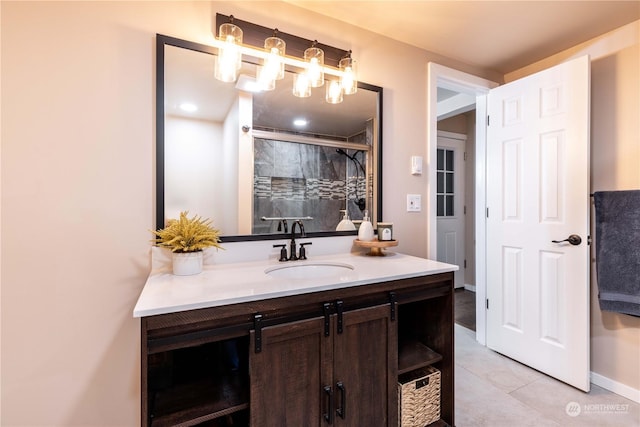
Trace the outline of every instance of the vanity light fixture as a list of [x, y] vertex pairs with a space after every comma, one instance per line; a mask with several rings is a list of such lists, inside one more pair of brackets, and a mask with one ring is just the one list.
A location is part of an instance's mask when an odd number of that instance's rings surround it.
[[[263, 35], [271, 30], [246, 21], [239, 21], [241, 25], [248, 27], [248, 44], [243, 44], [243, 30], [234, 23], [233, 15], [227, 16], [216, 14], [216, 21], [219, 26], [219, 35], [213, 39], [212, 46], [218, 49], [215, 67], [215, 77], [219, 80], [227, 82], [237, 81], [244, 54], [250, 58], [248, 62], [258, 63], [257, 74], [254, 80], [260, 91], [271, 90], [275, 88], [276, 81], [284, 77], [285, 67], [294, 73], [294, 82], [292, 92], [297, 97], [311, 97], [311, 89], [324, 86], [325, 75], [330, 76], [330, 82], [325, 90], [325, 98], [327, 102], [334, 103], [342, 102], [344, 94], [352, 94], [357, 92], [357, 76], [356, 63], [351, 57], [351, 51], [346, 51], [305, 39], [285, 33], [279, 34], [277, 28], [273, 32], [273, 36], [263, 39], [257, 35]], [[300, 52], [304, 49], [303, 57], [288, 56], [285, 52], [287, 44], [291, 42], [294, 51]], [[325, 65], [325, 52], [327, 48], [329, 65]], [[258, 49], [261, 42], [265, 46]], [[223, 19], [230, 21], [221, 23]]]
[[303, 98], [311, 96], [311, 87], [308, 76], [305, 72], [298, 74], [294, 75], [293, 95], [297, 97]]
[[240, 69], [242, 64], [242, 55], [241, 48], [243, 40], [243, 32], [241, 28], [233, 24], [233, 17], [231, 14], [229, 23], [220, 24], [218, 40], [220, 41], [219, 51], [215, 67], [215, 78], [224, 82], [234, 82], [237, 77], [237, 73]]
[[264, 45], [267, 56], [264, 61], [264, 67], [269, 76], [274, 80], [280, 80], [284, 78], [285, 68], [284, 58], [286, 49], [286, 42], [282, 39], [278, 37], [278, 30], [277, 27], [274, 31], [274, 35], [265, 39]]
[[348, 53], [349, 54], [340, 60], [339, 64], [339, 68], [342, 72], [341, 85], [345, 95], [355, 94], [357, 91], [357, 62], [350, 57], [352, 52], [350, 49]]
[[274, 35], [265, 39], [264, 44], [264, 49], [266, 53], [263, 63], [263, 65], [258, 67], [257, 76], [257, 80], [261, 90], [267, 91], [275, 89], [276, 80], [284, 79], [285, 64], [284, 58], [286, 47], [286, 42], [277, 36], [277, 29], [274, 30]]
[[343, 102], [343, 89], [339, 81], [335, 80], [332, 80], [328, 82], [326, 89], [326, 96], [325, 98], [327, 103], [333, 104], [337, 104]]
[[312, 46], [304, 51], [304, 60], [306, 63], [306, 71], [309, 81], [309, 83], [312, 88], [321, 87], [324, 83], [324, 51], [316, 46], [318, 40], [314, 40]]

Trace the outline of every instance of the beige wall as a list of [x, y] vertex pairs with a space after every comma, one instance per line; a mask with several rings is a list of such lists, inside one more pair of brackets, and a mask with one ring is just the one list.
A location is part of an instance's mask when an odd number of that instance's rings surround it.
[[450, 117], [446, 119], [438, 121], [437, 126], [437, 130], [450, 132], [462, 134], [466, 135], [468, 129], [467, 118], [467, 114], [458, 114], [458, 115]]
[[[591, 56], [591, 191], [640, 189], [640, 20], [607, 34], [505, 76], [507, 82], [557, 64], [567, 59], [587, 54]], [[598, 306], [595, 263], [592, 263], [591, 278], [591, 369], [595, 373], [635, 389], [636, 395], [640, 389], [640, 318], [609, 312], [602, 312]], [[590, 233], [595, 236], [594, 225]]]
[[426, 255], [426, 213], [407, 214], [405, 193], [425, 193], [427, 173], [418, 178], [409, 174], [410, 155], [426, 156], [426, 62], [434, 61], [497, 81], [500, 77], [332, 20], [306, 13], [284, 3], [148, 2], [1, 2], [2, 67], [1, 250], [2, 425], [94, 425], [131, 426], [139, 424], [139, 320], [132, 318], [132, 310], [149, 270], [150, 229], [154, 227], [154, 49], [156, 32], [201, 42], [209, 41], [214, 13], [234, 14], [240, 18], [354, 51], [360, 62], [361, 80], [384, 87], [384, 172], [388, 178], [383, 185], [385, 221], [393, 221], [402, 252]]

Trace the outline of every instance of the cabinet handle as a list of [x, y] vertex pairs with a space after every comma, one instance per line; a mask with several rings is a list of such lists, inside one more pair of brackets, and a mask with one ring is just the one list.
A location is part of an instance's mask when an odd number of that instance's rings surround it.
[[343, 331], [343, 301], [339, 300], [334, 304], [336, 305], [337, 319], [337, 333], [342, 335]]
[[337, 415], [341, 417], [343, 419], [345, 419], [346, 415], [346, 390], [343, 383], [341, 381], [337, 382], [336, 387], [341, 393], [341, 406], [338, 408], [336, 410]]
[[330, 335], [330, 318], [332, 307], [331, 303], [324, 303], [323, 305], [324, 321], [324, 336], [327, 337]]
[[396, 294], [395, 292], [391, 292], [389, 293], [390, 311], [390, 320], [395, 322], [396, 318], [396, 307], [397, 299]]
[[331, 387], [329, 386], [324, 386], [324, 391], [327, 397], [328, 403], [328, 412], [323, 414], [324, 419], [330, 426], [333, 422], [333, 392]]
[[255, 343], [255, 347], [254, 349], [255, 353], [260, 353], [262, 349], [262, 320], [263, 316], [260, 314], [254, 314], [254, 324], [255, 338], [254, 336]]

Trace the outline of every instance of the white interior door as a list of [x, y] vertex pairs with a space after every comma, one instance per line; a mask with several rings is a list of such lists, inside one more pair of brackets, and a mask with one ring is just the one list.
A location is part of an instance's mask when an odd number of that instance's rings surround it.
[[[589, 391], [589, 250], [587, 241], [589, 230], [589, 141], [590, 83], [589, 58], [585, 56], [494, 89], [489, 94], [489, 124], [487, 132], [487, 345], [495, 350], [584, 391]], [[582, 241], [576, 245], [564, 241], [569, 235], [578, 235]]]
[[437, 233], [437, 260], [460, 266], [454, 274], [455, 288], [464, 287], [465, 281], [464, 248], [465, 236], [465, 209], [464, 205], [465, 181], [465, 166], [464, 168], [466, 141], [463, 135], [454, 138], [454, 135], [442, 136], [446, 134], [439, 132], [438, 136], [437, 159], [436, 163], [437, 169], [436, 189]]

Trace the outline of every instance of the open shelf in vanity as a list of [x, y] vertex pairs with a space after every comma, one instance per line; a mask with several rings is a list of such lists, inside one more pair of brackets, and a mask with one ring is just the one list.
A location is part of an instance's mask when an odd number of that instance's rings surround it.
[[443, 359], [442, 355], [436, 352], [417, 340], [411, 340], [399, 343], [399, 353], [398, 374], [400, 375], [417, 369], [435, 364]]
[[247, 412], [249, 405], [248, 387], [249, 383], [246, 366], [248, 339], [245, 337], [210, 342], [191, 346], [186, 342], [183, 347], [148, 354], [147, 361], [148, 424], [155, 427], [182, 425], [197, 425], [204, 422], [224, 417], [243, 417], [233, 414]]
[[454, 348], [453, 337], [453, 292], [447, 289], [439, 288], [442, 293], [436, 294], [438, 288], [434, 288], [429, 298], [408, 293], [398, 298], [398, 377], [407, 376], [412, 372], [431, 366], [440, 371], [441, 379], [440, 408], [440, 420], [430, 423], [429, 427], [453, 425], [454, 396], [453, 373]]

